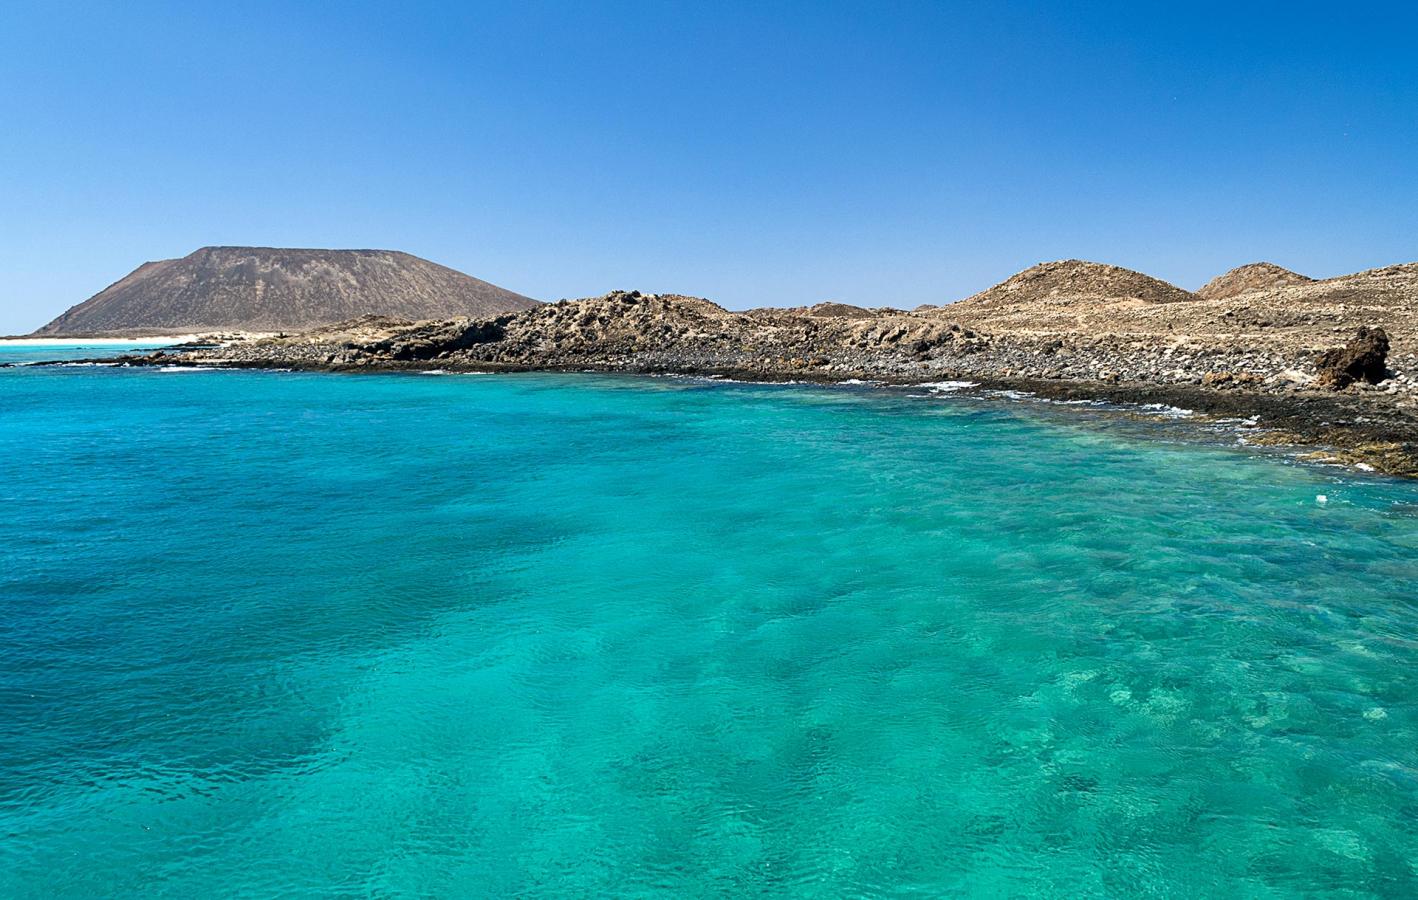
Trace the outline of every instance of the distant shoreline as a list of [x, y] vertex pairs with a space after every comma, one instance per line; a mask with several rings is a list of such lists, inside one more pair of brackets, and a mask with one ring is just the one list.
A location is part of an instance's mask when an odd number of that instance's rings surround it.
[[197, 340], [202, 336], [197, 334], [182, 334], [178, 335], [160, 335], [129, 337], [35, 337], [31, 336], [21, 337], [0, 337], [0, 346], [50, 346], [76, 344], [87, 344], [107, 346], [121, 346], [137, 344], [165, 343], [170, 344], [184, 343]]

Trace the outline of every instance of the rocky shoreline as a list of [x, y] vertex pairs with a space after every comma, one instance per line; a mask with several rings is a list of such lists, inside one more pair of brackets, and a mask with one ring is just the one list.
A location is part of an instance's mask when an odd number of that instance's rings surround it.
[[295, 342], [288, 340], [232, 344], [214, 349], [163, 352], [128, 360], [137, 365], [195, 365], [356, 373], [440, 371], [515, 372], [542, 371], [685, 375], [746, 380], [833, 383], [858, 380], [897, 384], [967, 381], [982, 391], [1014, 391], [1049, 400], [1095, 400], [1134, 405], [1162, 405], [1190, 410], [1207, 419], [1224, 418], [1248, 421], [1247, 441], [1256, 444], [1279, 444], [1312, 449], [1319, 459], [1366, 467], [1389, 474], [1418, 477], [1418, 415], [1394, 402], [1395, 393], [1379, 390], [1332, 391], [1304, 386], [1265, 390], [1263, 381], [1199, 379], [1195, 382], [1116, 377], [1106, 379], [1008, 374], [999, 366], [961, 366], [956, 359], [909, 359], [887, 354], [874, 358], [815, 365], [802, 357], [746, 357], [741, 354], [659, 350], [600, 356], [589, 354], [548, 358], [492, 358], [493, 354], [443, 350], [428, 354], [410, 354], [402, 339], [355, 346]]
[[127, 360], [137, 365], [210, 365], [350, 372], [411, 371], [585, 371], [639, 374], [677, 374], [773, 381], [924, 383], [967, 380], [986, 390], [1023, 391], [1043, 399], [1163, 404], [1253, 424], [1252, 442], [1311, 447], [1328, 460], [1418, 478], [1418, 344], [1418, 263], [1317, 282], [1264, 264], [1235, 270], [1194, 294], [1129, 270], [1076, 260], [1035, 267], [967, 300], [941, 307], [867, 309], [838, 303], [732, 312], [702, 298], [620, 291], [594, 298], [554, 303], [488, 318], [413, 323], [374, 315], [297, 334], [177, 348]]

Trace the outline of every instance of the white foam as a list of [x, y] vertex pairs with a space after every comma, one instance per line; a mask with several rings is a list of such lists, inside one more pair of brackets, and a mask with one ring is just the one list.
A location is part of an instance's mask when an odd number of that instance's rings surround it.
[[951, 393], [978, 387], [978, 383], [967, 381], [941, 381], [916, 384], [908, 387], [928, 389], [935, 393]]
[[1195, 415], [1194, 411], [1161, 403], [1153, 403], [1151, 404], [1144, 404], [1142, 408], [1166, 418], [1178, 419], [1189, 418]]
[[781, 380], [771, 380], [741, 379], [718, 375], [709, 375], [703, 376], [689, 375], [684, 377], [694, 380], [711, 381], [718, 383], [764, 386], [795, 385], [804, 385], [817, 384], [817, 382], [791, 379]]
[[987, 392], [989, 395], [1014, 400], [1020, 400], [1035, 399], [1035, 392], [1015, 390], [992, 390]]

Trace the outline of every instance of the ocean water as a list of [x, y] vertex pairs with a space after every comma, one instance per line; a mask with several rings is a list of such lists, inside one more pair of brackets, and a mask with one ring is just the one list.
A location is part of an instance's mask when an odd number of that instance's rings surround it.
[[12, 367], [0, 380], [0, 897], [274, 897], [910, 896], [1171, 897], [1414, 896], [1418, 881], [1418, 486], [1184, 439], [1178, 425], [922, 389], [750, 385], [602, 376], [367, 375]]

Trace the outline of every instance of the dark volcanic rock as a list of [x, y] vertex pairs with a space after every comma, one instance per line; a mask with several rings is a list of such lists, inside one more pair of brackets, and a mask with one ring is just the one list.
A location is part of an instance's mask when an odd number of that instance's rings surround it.
[[1389, 338], [1382, 328], [1364, 326], [1359, 329], [1354, 339], [1343, 347], [1328, 350], [1318, 356], [1316, 362], [1319, 383], [1341, 389], [1357, 381], [1376, 385], [1387, 377], [1386, 361], [1389, 348]]
[[371, 345], [369, 350], [397, 361], [426, 360], [483, 344], [501, 341], [506, 337], [506, 326], [513, 316], [505, 315], [491, 320], [473, 321], [462, 320], [448, 323], [431, 323], [401, 331], [396, 335]]
[[35, 332], [44, 335], [94, 335], [229, 330], [262, 332], [299, 331], [371, 314], [413, 320], [485, 317], [530, 308], [536, 301], [454, 270], [402, 252], [375, 250], [320, 250], [209, 246], [180, 259], [146, 263], [124, 278]]

